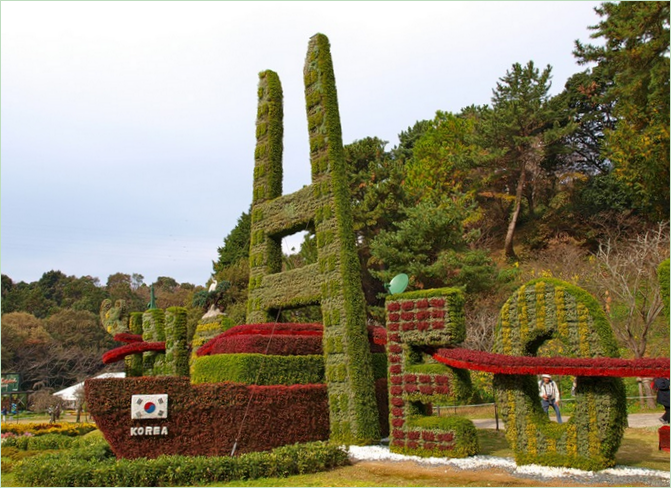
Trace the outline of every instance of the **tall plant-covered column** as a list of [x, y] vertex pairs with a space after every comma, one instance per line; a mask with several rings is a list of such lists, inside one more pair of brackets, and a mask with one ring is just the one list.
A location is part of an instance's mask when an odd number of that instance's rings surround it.
[[[150, 309], [144, 312], [142, 325], [143, 333], [143, 341], [148, 342], [154, 342], [165, 341], [165, 331], [164, 327], [165, 321], [165, 312], [161, 309]], [[165, 362], [165, 352], [147, 351], [143, 353], [143, 366], [144, 376], [155, 376], [163, 374]]]
[[186, 308], [180, 307], [171, 307], [166, 310], [165, 319], [165, 326], [166, 346], [164, 374], [178, 376], [189, 376], [189, 360], [187, 340], [187, 312]]
[[262, 204], [282, 196], [283, 110], [283, 96], [281, 84], [278, 76], [275, 72], [269, 70], [259, 73], [258, 102], [256, 129], [257, 142], [255, 152], [254, 182], [251, 220], [250, 271], [247, 323], [266, 322], [271, 319], [260, 298], [263, 276], [281, 271], [282, 259], [281, 238], [274, 238], [266, 233]]
[[335, 81], [329, 42], [326, 36], [318, 34], [310, 39], [304, 70], [305, 91], [314, 197], [325, 198], [321, 207], [316, 210], [315, 225], [321, 276], [321, 304], [324, 326], [324, 351], [330, 410], [331, 438], [338, 442], [364, 444], [379, 441], [379, 429], [371, 358], [366, 331], [365, 301], [360, 280], [360, 267], [355, 244], [349, 191], [347, 180]]
[[[126, 357], [126, 377], [136, 377], [143, 376], [143, 353], [136, 353], [138, 354], [133, 354]], [[130, 333], [140, 335], [143, 333], [142, 327], [143, 319], [143, 312], [131, 312], [129, 323]]]

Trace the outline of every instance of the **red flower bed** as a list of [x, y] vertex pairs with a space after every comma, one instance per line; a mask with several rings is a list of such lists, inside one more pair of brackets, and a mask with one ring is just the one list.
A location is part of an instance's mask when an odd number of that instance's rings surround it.
[[433, 356], [436, 360], [453, 367], [472, 370], [486, 371], [491, 373], [529, 375], [534, 374], [548, 374], [582, 376], [599, 376], [618, 377], [661, 376], [668, 377], [670, 368], [669, 358], [646, 358], [630, 360], [624, 359], [603, 357], [595, 358], [582, 358], [511, 356], [464, 349], [439, 349]]
[[165, 351], [165, 342], [134, 342], [124, 346], [118, 347], [103, 354], [102, 358], [103, 364], [110, 364], [124, 359], [127, 355], [145, 352], [148, 351], [155, 351], [160, 352]]
[[143, 338], [141, 334], [122, 333], [114, 335], [113, 339], [118, 342], [130, 343], [137, 342], [142, 342]]
[[280, 335], [272, 338], [266, 335], [239, 335], [229, 336], [219, 335], [206, 343], [197, 350], [197, 356], [203, 356], [216, 354], [237, 353], [254, 353], [285, 356], [292, 355], [319, 355], [323, 353], [321, 336], [300, 336]]
[[[199, 455], [230, 455], [234, 442], [238, 438], [237, 453], [267, 450], [286, 444], [329, 439], [329, 414], [326, 385], [252, 386], [231, 383], [192, 385], [187, 378], [164, 377], [87, 380], [85, 386], [87, 400], [91, 414], [118, 457], [127, 458], [147, 457], [154, 458], [162, 454]], [[132, 394], [168, 394], [168, 419], [132, 420], [130, 414], [131, 398]], [[167, 426], [167, 435], [145, 436], [130, 435], [132, 427]], [[251, 395], [250, 409], [245, 413]]]
[[[247, 324], [234, 327], [215, 337], [200, 347], [196, 352], [198, 356], [226, 353], [265, 353], [267, 346], [269, 355], [300, 355], [323, 354], [321, 340], [322, 342], [323, 327], [319, 324], [265, 323], [263, 324]], [[386, 333], [384, 328], [370, 326], [367, 330], [370, 345], [372, 353], [385, 353]], [[269, 341], [271, 334], [273, 338]]]
[[321, 336], [323, 333], [323, 325], [316, 323], [308, 323], [304, 324], [298, 323], [262, 323], [260, 324], [246, 324], [233, 327], [222, 334], [227, 337], [238, 335], [271, 335], [314, 336]]

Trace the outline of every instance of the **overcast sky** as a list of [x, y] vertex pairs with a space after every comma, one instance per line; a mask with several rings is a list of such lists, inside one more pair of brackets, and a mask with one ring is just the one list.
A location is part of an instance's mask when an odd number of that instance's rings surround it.
[[372, 135], [389, 142], [388, 150], [398, 143], [397, 134], [420, 120], [433, 118], [437, 110], [457, 111], [468, 105], [489, 103], [495, 83], [516, 62], [553, 66], [553, 94], [559, 93], [568, 77], [581, 70], [571, 53], [576, 39], [589, 41], [589, 26], [598, 23], [594, 2], [149, 2], [1, 2], [1, 189], [1, 270], [16, 282], [38, 280], [44, 272], [54, 269], [69, 275], [98, 277], [104, 285], [110, 273], [141, 273], [149, 284], [161, 275], [204, 286], [211, 274], [218, 248], [251, 202], [258, 73], [268, 68], [279, 73], [284, 93], [284, 193], [290, 193], [311, 182], [302, 72], [309, 37], [318, 32], [329, 36], [336, 78], [344, 144]]

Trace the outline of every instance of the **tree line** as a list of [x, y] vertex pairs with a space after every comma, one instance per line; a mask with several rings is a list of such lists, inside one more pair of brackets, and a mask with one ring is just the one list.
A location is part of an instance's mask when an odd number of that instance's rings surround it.
[[150, 287], [153, 286], [157, 302], [160, 307], [183, 306], [189, 310], [189, 327], [193, 332], [202, 312], [201, 307], [193, 306], [193, 296], [204, 288], [188, 283], [179, 283], [171, 277], [159, 277], [150, 285], [144, 283], [144, 277], [140, 274], [115, 273], [109, 276], [105, 285], [101, 284], [99, 279], [91, 276], [78, 277], [66, 275], [60, 271], [53, 270], [44, 273], [38, 281], [30, 283], [20, 282], [16, 283], [7, 275], [2, 274], [2, 372], [14, 372], [22, 374], [22, 389], [58, 389], [66, 387], [105, 370], [114, 371], [119, 369], [120, 364], [105, 368], [101, 361], [102, 354], [118, 345], [104, 329], [98, 316], [103, 299], [124, 300], [131, 311], [145, 311], [150, 298]]

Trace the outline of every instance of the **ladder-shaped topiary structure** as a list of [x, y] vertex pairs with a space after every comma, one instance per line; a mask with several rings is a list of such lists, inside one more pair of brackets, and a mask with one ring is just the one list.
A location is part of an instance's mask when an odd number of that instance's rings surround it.
[[[370, 350], [366, 329], [365, 303], [360, 277], [360, 266], [355, 245], [334, 74], [328, 39], [321, 33], [310, 39], [304, 70], [305, 92], [309, 134], [312, 184], [291, 195], [282, 196], [282, 90], [278, 76], [270, 70], [260, 74], [253, 198], [251, 217], [250, 275], [247, 322], [251, 324], [275, 320], [277, 310], [314, 304], [321, 304], [324, 329], [323, 339], [326, 380], [328, 387], [331, 439], [344, 443], [365, 444], [378, 441], [380, 437]], [[306, 229], [315, 229], [318, 249], [318, 263], [281, 273], [281, 242], [284, 237]]]

